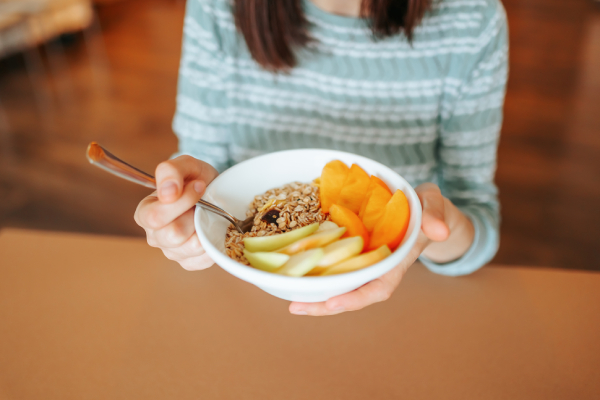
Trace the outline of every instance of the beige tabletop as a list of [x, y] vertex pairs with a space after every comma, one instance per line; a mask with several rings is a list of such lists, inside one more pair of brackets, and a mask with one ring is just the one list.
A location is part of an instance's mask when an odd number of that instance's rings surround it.
[[359, 312], [319, 318], [288, 315], [288, 302], [273, 297], [215, 267], [205, 271], [188, 272], [162, 257], [160, 251], [148, 247], [143, 240], [14, 230], [0, 231], [0, 399], [455, 399], [600, 399], [600, 274], [542, 269], [488, 267], [468, 277], [452, 278], [434, 275], [418, 264], [412, 267], [392, 299]]

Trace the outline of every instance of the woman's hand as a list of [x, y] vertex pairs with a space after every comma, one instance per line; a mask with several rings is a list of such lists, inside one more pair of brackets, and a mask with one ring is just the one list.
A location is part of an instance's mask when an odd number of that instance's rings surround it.
[[416, 260], [422, 254], [433, 261], [442, 263], [457, 259], [465, 253], [472, 243], [474, 236], [474, 229], [470, 220], [447, 199], [443, 197], [438, 186], [431, 183], [426, 183], [418, 186], [415, 190], [421, 201], [423, 209], [421, 230], [415, 245], [404, 260], [391, 271], [353, 291], [330, 299], [325, 302], [317, 303], [307, 303], [291, 302], [289, 309], [292, 314], [320, 316], [337, 314], [346, 311], [353, 311], [361, 309], [369, 305], [386, 300], [392, 295], [407, 270]]
[[141, 226], [146, 232], [148, 244], [161, 249], [167, 258], [176, 261], [186, 270], [202, 270], [215, 264], [205, 252], [195, 232], [193, 217], [195, 204], [203, 196], [206, 186], [219, 174], [212, 166], [206, 163], [189, 156], [182, 156], [159, 164], [156, 169], [157, 191], [142, 200], [137, 207], [134, 218], [137, 224]]

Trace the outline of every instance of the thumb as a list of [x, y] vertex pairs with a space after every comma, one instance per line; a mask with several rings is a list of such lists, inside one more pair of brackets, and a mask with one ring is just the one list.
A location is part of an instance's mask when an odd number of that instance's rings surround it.
[[219, 173], [210, 165], [193, 157], [184, 155], [159, 164], [156, 169], [157, 194], [160, 202], [166, 204], [175, 202], [180, 198], [183, 192], [184, 185], [188, 182], [194, 180], [203, 181], [206, 187]]
[[444, 199], [438, 187], [432, 184], [419, 191], [418, 194], [422, 204], [423, 209], [422, 218], [422, 229], [424, 234], [431, 240], [441, 242], [439, 241], [444, 241], [450, 236], [450, 231], [445, 218], [445, 205]]

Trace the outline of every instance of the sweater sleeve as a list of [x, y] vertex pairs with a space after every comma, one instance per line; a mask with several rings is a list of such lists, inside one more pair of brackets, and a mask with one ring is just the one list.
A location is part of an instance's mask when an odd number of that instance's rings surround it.
[[436, 273], [453, 276], [469, 274], [480, 268], [494, 257], [499, 245], [499, 206], [494, 178], [496, 166], [496, 155], [502, 120], [502, 114], [507, 78], [507, 68], [508, 52], [506, 15], [499, 1], [495, 5], [489, 14], [488, 23], [479, 36], [477, 44], [480, 48], [478, 55], [466, 68], [469, 72], [452, 99], [443, 110], [442, 116], [439, 149], [440, 171], [440, 186], [442, 193], [454, 203], [473, 223], [475, 230], [475, 239], [469, 250], [458, 260], [443, 264], [435, 263], [422, 256], [420, 259], [426, 267]]
[[222, 171], [229, 166], [229, 141], [227, 128], [227, 94], [225, 80], [224, 56], [214, 13], [221, 11], [216, 9], [218, 5], [216, 0], [188, 0], [184, 24], [183, 43], [179, 74], [176, 112], [173, 122], [173, 129], [179, 140], [179, 150], [176, 155], [187, 154], [213, 165], [217, 170]]

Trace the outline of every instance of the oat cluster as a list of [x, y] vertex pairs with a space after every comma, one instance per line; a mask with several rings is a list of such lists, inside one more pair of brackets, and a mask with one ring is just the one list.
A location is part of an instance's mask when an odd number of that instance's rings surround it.
[[318, 184], [312, 183], [305, 183], [295, 182], [278, 188], [272, 189], [261, 195], [255, 197], [246, 214], [247, 218], [254, 215], [254, 225], [251, 231], [244, 234], [239, 233], [232, 224], [228, 228], [225, 241], [226, 254], [231, 258], [246, 265], [250, 265], [243, 254], [244, 245], [243, 238], [247, 237], [268, 236], [287, 232], [317, 222], [321, 222], [329, 219], [329, 215], [322, 215], [321, 209]]

